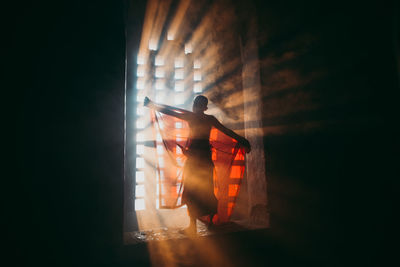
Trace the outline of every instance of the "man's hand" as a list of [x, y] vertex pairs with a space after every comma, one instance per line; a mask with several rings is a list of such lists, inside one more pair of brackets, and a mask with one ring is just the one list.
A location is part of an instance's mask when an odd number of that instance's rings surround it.
[[248, 140], [244, 138], [243, 138], [240, 143], [241, 143], [241, 144], [244, 148], [245, 149], [245, 153], [249, 153], [251, 150], [251, 146]]
[[150, 105], [152, 101], [146, 96], [144, 99], [144, 106], [149, 106]]

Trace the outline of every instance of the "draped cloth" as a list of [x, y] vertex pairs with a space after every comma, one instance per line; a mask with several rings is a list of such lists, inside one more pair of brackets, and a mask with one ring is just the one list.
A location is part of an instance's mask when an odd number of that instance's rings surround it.
[[[186, 204], [190, 212], [203, 221], [210, 220], [208, 215], [216, 213], [213, 219], [214, 225], [228, 222], [233, 211], [245, 170], [245, 154], [244, 149], [240, 147], [237, 141], [215, 128], [211, 128], [208, 142], [189, 139], [189, 125], [186, 121], [152, 110], [151, 116], [155, 138], [155, 144], [157, 156], [156, 165], [157, 175], [158, 207], [166, 209], [178, 208]], [[194, 205], [196, 209], [191, 209]]]

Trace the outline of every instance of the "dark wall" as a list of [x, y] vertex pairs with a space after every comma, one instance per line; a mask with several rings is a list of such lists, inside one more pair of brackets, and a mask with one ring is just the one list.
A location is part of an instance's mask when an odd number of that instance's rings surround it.
[[124, 1], [41, 1], [18, 6], [15, 19], [17, 23], [14, 35], [19, 56], [13, 60], [19, 72], [14, 82], [22, 86], [18, 96], [17, 147], [18, 170], [21, 174], [18, 194], [13, 198], [17, 205], [13, 210], [19, 220], [13, 237], [23, 252], [15, 259], [36, 260], [69, 264], [76, 259], [104, 262], [122, 242], [123, 195], [125, 51]]
[[391, 253], [390, 238], [394, 233], [395, 196], [398, 191], [394, 178], [396, 159], [395, 147], [398, 142], [395, 133], [395, 109], [398, 98], [398, 76], [395, 40], [398, 36], [395, 26], [395, 6], [393, 2], [382, 3], [378, 1], [350, 2], [335, 1], [323, 4], [319, 1], [284, 1], [274, 2], [256, 1], [259, 31], [258, 35], [263, 96], [263, 118], [269, 207], [271, 214], [271, 229], [282, 243], [304, 257], [319, 259], [351, 258], [357, 262], [386, 261]]

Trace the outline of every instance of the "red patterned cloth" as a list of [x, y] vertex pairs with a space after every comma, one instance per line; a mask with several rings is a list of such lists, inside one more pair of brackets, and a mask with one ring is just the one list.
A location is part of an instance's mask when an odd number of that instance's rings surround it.
[[[211, 203], [215, 195], [217, 202], [217, 213], [213, 220], [214, 224], [219, 224], [228, 222], [233, 210], [239, 192], [245, 169], [245, 153], [244, 149], [240, 147], [237, 141], [212, 126], [210, 133], [209, 144], [203, 145], [204, 149], [197, 151], [193, 149], [192, 140], [189, 139], [189, 125], [186, 121], [152, 110], [151, 114], [153, 125], [157, 155], [156, 167], [158, 175], [159, 199], [159, 207], [167, 209], [178, 208], [187, 203], [189, 208], [190, 200], [196, 193], [192, 188], [189, 192], [189, 180], [193, 181], [193, 173], [199, 177], [198, 173], [213, 173], [212, 178], [207, 175], [199, 176], [204, 186], [203, 191], [199, 190], [200, 202]], [[200, 215], [210, 214], [209, 209], [200, 208], [204, 211], [196, 213]], [[204, 164], [210, 156], [213, 163], [208, 164]], [[192, 159], [198, 157], [201, 153], [204, 160]], [[209, 220], [208, 217], [203, 217], [202, 220]], [[186, 150], [192, 144], [190, 151]], [[189, 153], [197, 154], [193, 157]]]

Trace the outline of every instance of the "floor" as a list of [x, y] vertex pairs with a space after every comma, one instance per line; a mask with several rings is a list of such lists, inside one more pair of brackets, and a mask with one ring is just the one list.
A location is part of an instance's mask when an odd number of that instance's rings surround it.
[[[182, 230], [185, 228], [175, 227], [163, 227], [158, 229], [136, 231], [130, 232], [125, 233], [124, 238], [124, 242], [126, 245], [130, 245], [152, 241], [161, 241], [175, 239], [183, 239], [188, 237]], [[233, 232], [249, 230], [249, 227], [241, 226], [240, 224], [233, 222], [218, 226], [216, 226], [211, 230], [208, 229], [206, 225], [202, 222], [198, 220], [197, 223], [197, 236], [200, 237], [208, 236], [217, 234], [221, 234]]]
[[301, 263], [303, 262], [283, 248], [270, 236], [269, 229], [262, 229], [250, 230], [233, 228], [237, 226], [224, 226], [224, 229], [216, 232], [207, 231], [201, 226], [196, 237], [189, 237], [182, 235], [175, 229], [161, 229], [152, 231], [140, 232], [132, 232], [132, 242], [137, 242], [126, 246], [120, 256], [120, 261], [114, 266], [221, 266], [225, 267], [256, 266], [295, 266], [294, 263]]

